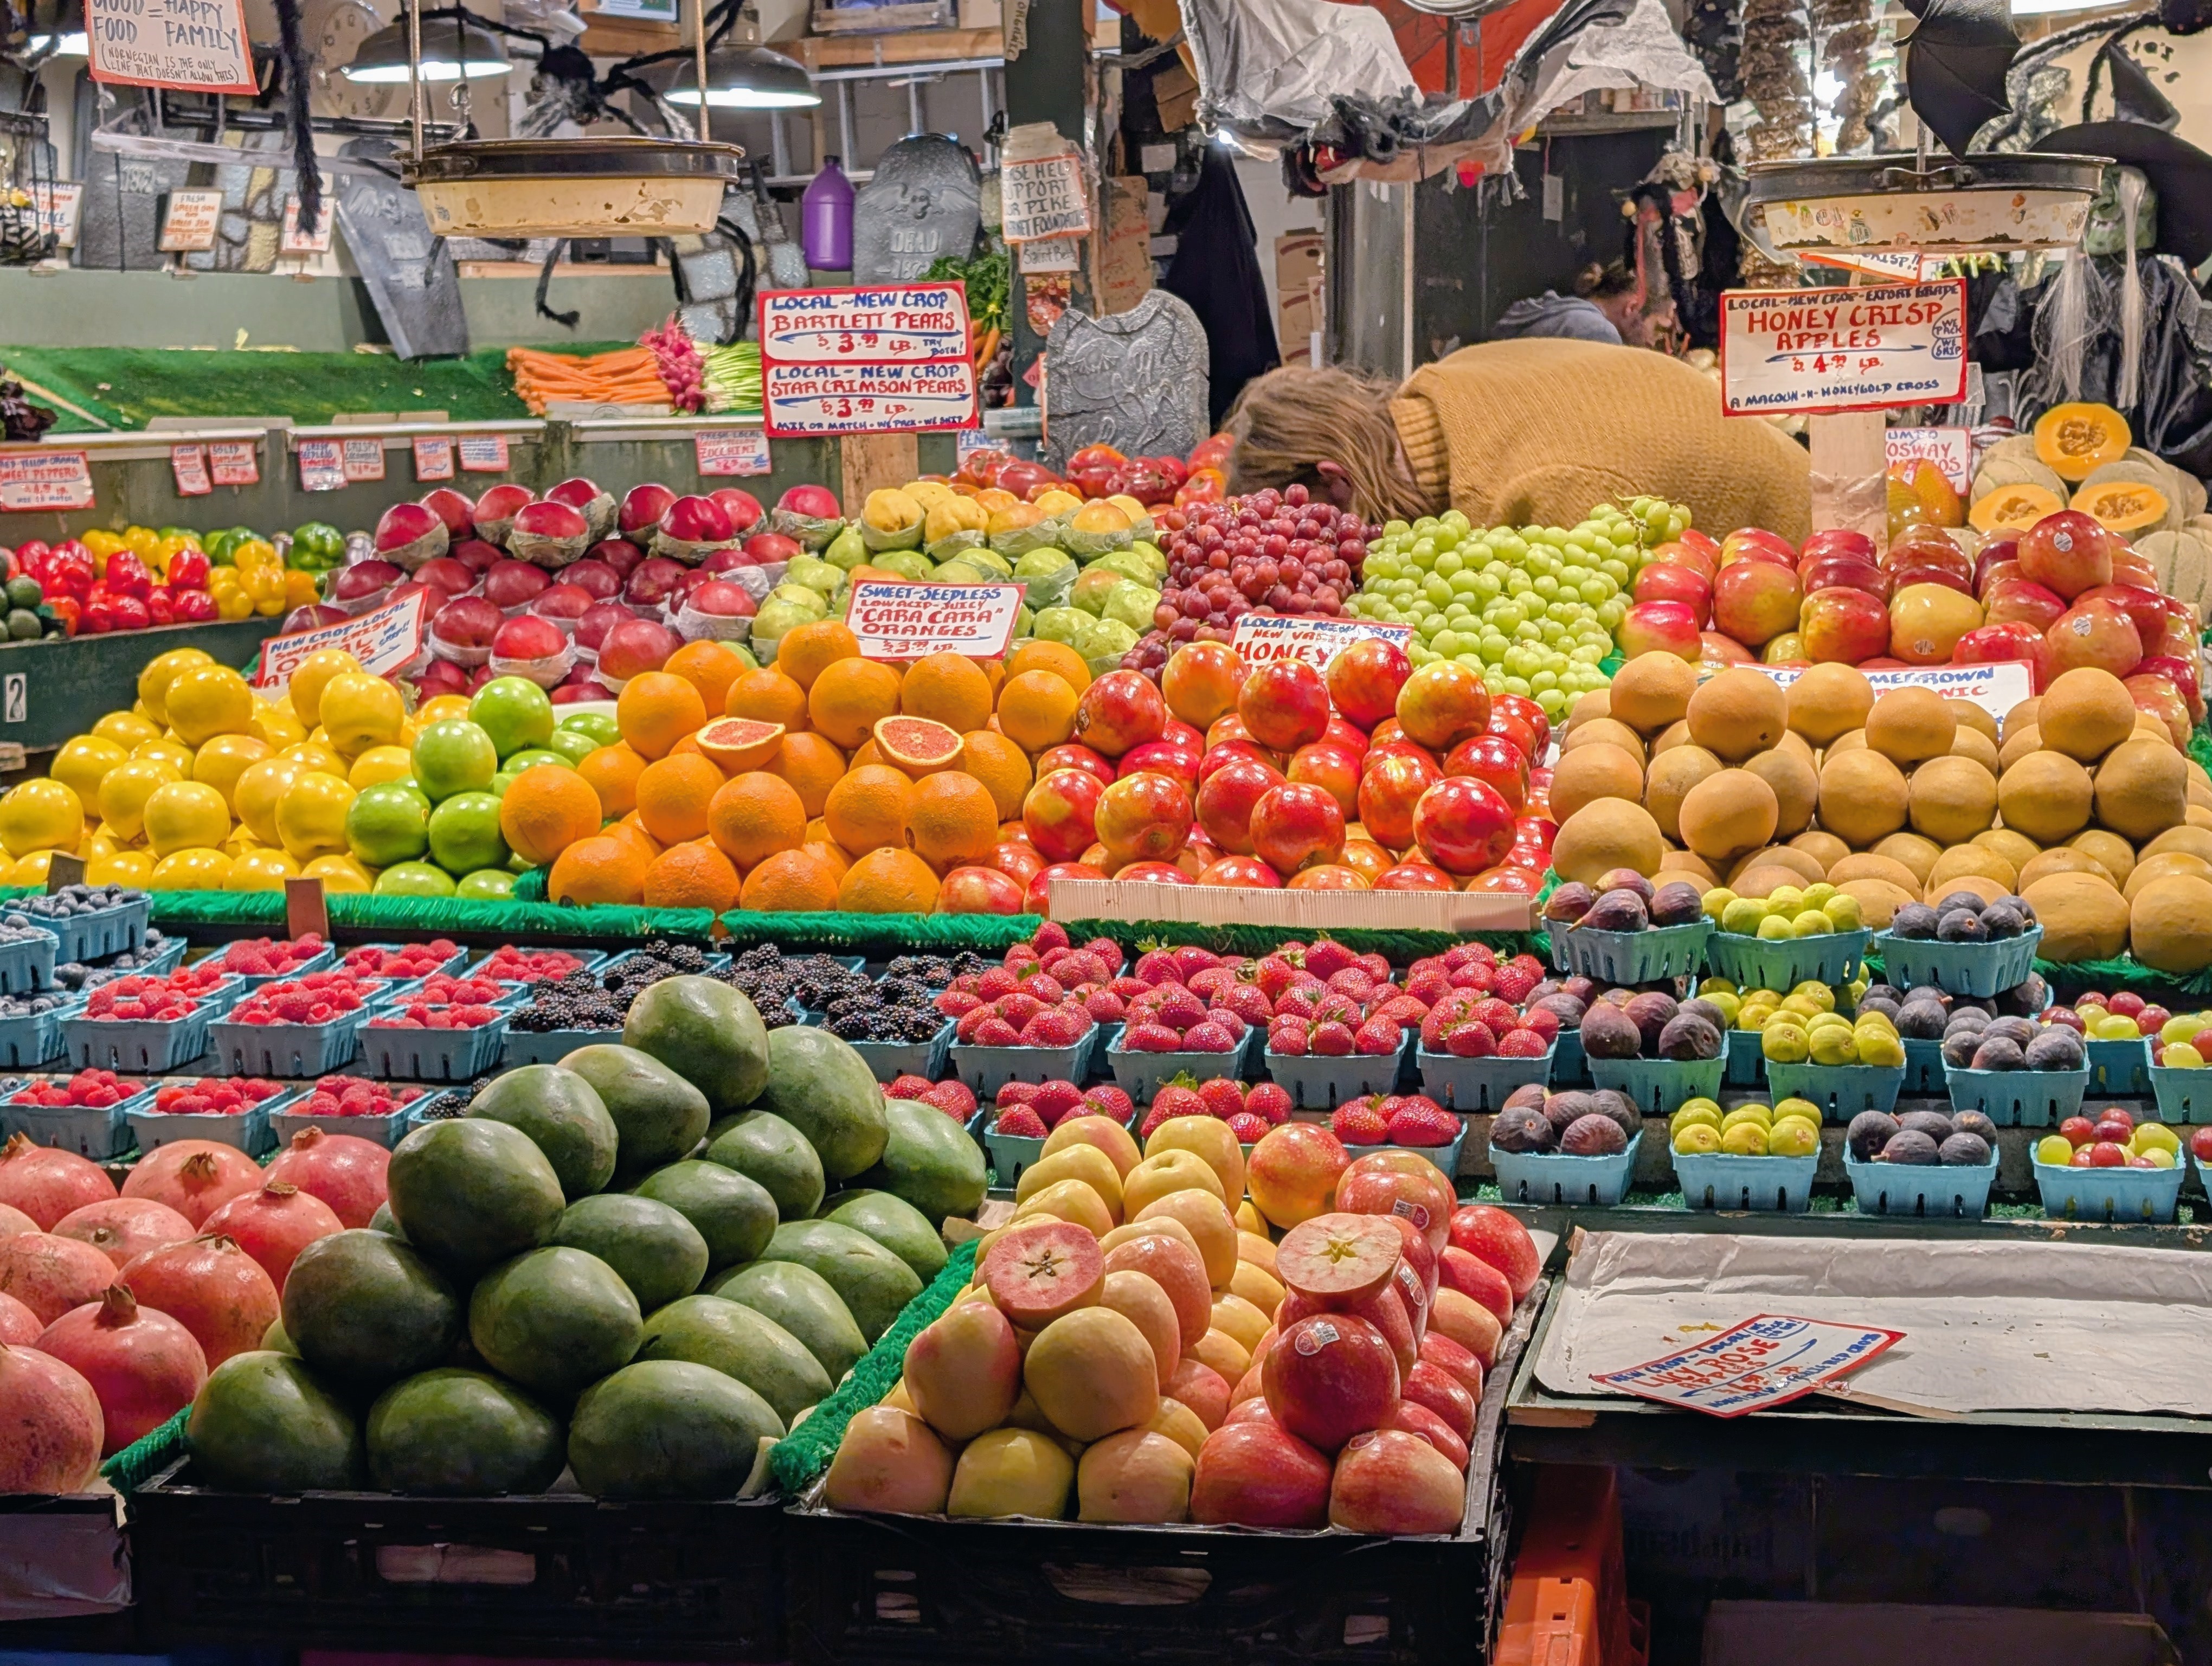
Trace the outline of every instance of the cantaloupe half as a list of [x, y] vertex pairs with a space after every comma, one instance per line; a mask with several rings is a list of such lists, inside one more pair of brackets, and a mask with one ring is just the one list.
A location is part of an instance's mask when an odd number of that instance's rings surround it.
[[2038, 419], [2033, 430], [2037, 458], [2069, 482], [2083, 482], [2098, 466], [2123, 459], [2133, 441], [2126, 419], [2117, 410], [2105, 404], [2080, 402], [2054, 405]]
[[2110, 479], [2082, 485], [2073, 496], [2069, 508], [2089, 515], [2109, 531], [2125, 536], [2164, 526], [2172, 511], [2168, 497], [2155, 486], [2139, 481]]
[[2068, 506], [2057, 494], [2031, 482], [1998, 486], [1977, 500], [1971, 508], [1968, 519], [1974, 528], [1986, 533], [2002, 530], [2025, 531], [2048, 514], [2057, 513]]

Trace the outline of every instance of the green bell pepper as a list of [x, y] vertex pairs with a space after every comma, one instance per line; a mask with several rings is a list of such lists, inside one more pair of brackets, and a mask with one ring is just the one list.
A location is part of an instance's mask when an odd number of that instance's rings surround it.
[[296, 570], [320, 573], [343, 564], [345, 557], [344, 535], [335, 526], [323, 522], [308, 522], [295, 529], [287, 558], [287, 566]]

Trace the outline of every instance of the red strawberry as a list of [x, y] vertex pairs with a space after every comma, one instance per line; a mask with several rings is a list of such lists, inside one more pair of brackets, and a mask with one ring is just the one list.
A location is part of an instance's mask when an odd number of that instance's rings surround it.
[[1040, 1139], [1044, 1138], [1048, 1131], [1042, 1120], [1032, 1111], [1023, 1106], [1000, 1112], [991, 1131], [1001, 1134]]
[[1109, 989], [1099, 989], [1087, 996], [1085, 1000], [1085, 1011], [1091, 1018], [1100, 1023], [1120, 1022], [1126, 1017], [1127, 1003]]
[[1009, 947], [1003, 957], [1003, 964], [1006, 969], [1019, 976], [1021, 968], [1037, 963], [1041, 958], [1039, 951], [1030, 944], [1018, 944]]
[[1372, 1056], [1387, 1056], [1397, 1053], [1402, 1043], [1402, 1032], [1397, 1025], [1386, 1018], [1370, 1018], [1359, 1026], [1355, 1037], [1355, 1049], [1359, 1054]]
[[1498, 1039], [1487, 1025], [1478, 1020], [1469, 1019], [1455, 1025], [1445, 1038], [1444, 1050], [1455, 1057], [1468, 1058], [1488, 1057], [1496, 1055], [1499, 1049]]
[[1155, 950], [1141, 955], [1133, 969], [1134, 976], [1149, 984], [1182, 982], [1180, 970], [1173, 954], [1169, 951]]
[[1445, 953], [1443, 958], [1448, 967], [1454, 970], [1470, 965], [1493, 966], [1496, 963], [1496, 952], [1486, 945], [1478, 942], [1458, 944]]
[[975, 995], [978, 990], [982, 975], [978, 973], [967, 973], [956, 977], [947, 988], [950, 991]]
[[1222, 1029], [1234, 1043], [1241, 1041], [1248, 1026], [1239, 1016], [1226, 1008], [1216, 1007], [1208, 1009], [1205, 1022]]
[[1022, 1045], [1051, 1048], [1071, 1048], [1080, 1041], [1090, 1027], [1088, 1016], [1071, 1013], [1063, 1009], [1054, 1008], [1042, 1011], [1034, 1016], [1021, 1028]]
[[977, 1097], [964, 1084], [956, 1079], [949, 1079], [936, 1085], [920, 1096], [921, 1102], [933, 1104], [957, 1120], [964, 1122], [973, 1115], [977, 1108]]
[[1166, 991], [1158, 1004], [1157, 1011], [1159, 1022], [1179, 1031], [1184, 1031], [1205, 1019], [1206, 1009], [1204, 1003], [1188, 989], [1176, 986]]
[[1039, 1091], [1037, 1085], [1025, 1082], [1012, 1081], [1001, 1085], [995, 1096], [995, 1103], [1001, 1106], [1012, 1104], [1029, 1104], [1034, 1102]]
[[1113, 1084], [1100, 1084], [1085, 1090], [1085, 1103], [1094, 1111], [1126, 1122], [1134, 1112], [1133, 1102], [1125, 1090]]
[[1356, 1039], [1352, 1027], [1340, 1022], [1328, 1021], [1316, 1025], [1308, 1043], [1313, 1054], [1326, 1056], [1351, 1056], [1356, 1049]]
[[979, 1006], [962, 1015], [956, 1024], [955, 1034], [957, 1042], [972, 1044], [981, 1027], [988, 1023], [1003, 1023], [989, 1007]]
[[1074, 1084], [1064, 1079], [1054, 1079], [1039, 1085], [1036, 1094], [1030, 1102], [1031, 1105], [1048, 1123], [1054, 1124], [1079, 1108], [1082, 1103], [1082, 1095]]
[[1023, 993], [1047, 1004], [1055, 1003], [1064, 998], [1067, 989], [1060, 981], [1042, 972], [1024, 979], [1021, 987]]
[[1155, 1116], [1164, 1109], [1168, 1116], [1205, 1116], [1209, 1114], [1204, 1100], [1196, 1090], [1170, 1083], [1161, 1087], [1156, 1094], [1152, 1109]]
[[1304, 969], [1317, 977], [1327, 979], [1338, 971], [1358, 964], [1357, 956], [1342, 944], [1325, 938], [1316, 940], [1305, 952], [1304, 958]]
[[925, 1078], [910, 1074], [899, 1076], [884, 1090], [887, 1097], [910, 1100], [921, 1100], [934, 1085]]
[[1371, 1016], [1388, 1018], [1402, 1025], [1418, 1025], [1425, 1018], [1429, 1010], [1429, 1005], [1407, 994], [1399, 994], [1388, 999], [1371, 1009]]
[[1316, 989], [1306, 988], [1294, 988], [1286, 991], [1276, 999], [1273, 1010], [1275, 1016], [1292, 1016], [1310, 1018], [1319, 1004], [1319, 994]]
[[1533, 962], [1533, 958], [1516, 956], [1513, 961], [1498, 969], [1492, 986], [1498, 997], [1516, 1005], [1527, 998], [1529, 993], [1541, 979], [1541, 968]]
[[1511, 1003], [1495, 997], [1487, 997], [1472, 1003], [1468, 1009], [1468, 1016], [1486, 1025], [1496, 1034], [1501, 1034], [1515, 1026], [1519, 1021], [1519, 1015]]
[[1378, 981], [1389, 977], [1390, 970], [1387, 958], [1378, 952], [1370, 952], [1358, 956], [1358, 964], [1368, 971], [1371, 977]]
[[1210, 1114], [1225, 1121], [1241, 1113], [1245, 1108], [1245, 1097], [1240, 1085], [1226, 1078], [1215, 1078], [1201, 1083], [1197, 1091]]
[[1272, 1004], [1265, 994], [1255, 985], [1247, 982], [1234, 982], [1212, 1003], [1215, 1007], [1224, 1007], [1234, 1012], [1248, 1025], [1264, 1025], [1273, 1012]]
[[972, 1044], [987, 1047], [1006, 1047], [1021, 1044], [1019, 1033], [1012, 1024], [995, 1015], [985, 1017], [970, 1038]]
[[1064, 926], [1055, 921], [1047, 921], [1041, 925], [1030, 940], [1030, 946], [1040, 955], [1057, 949], [1063, 950], [1071, 946], [1071, 940]]
[[992, 1001], [1012, 992], [1018, 985], [1013, 972], [1002, 967], [992, 969], [981, 975], [974, 992], [985, 1001]]
[[1252, 981], [1272, 1001], [1292, 986], [1297, 969], [1279, 953], [1264, 957], [1254, 964]]
[[1493, 988], [1496, 972], [1492, 967], [1480, 964], [1470, 964], [1454, 970], [1450, 975], [1450, 982], [1454, 988], [1486, 994]]
[[1374, 1098], [1361, 1098], [1341, 1104], [1331, 1115], [1331, 1128], [1338, 1139], [1346, 1145], [1371, 1146], [1382, 1144], [1389, 1137], [1389, 1124]]
[[1293, 1107], [1289, 1092], [1273, 1081], [1256, 1083], [1246, 1096], [1244, 1107], [1247, 1111], [1260, 1116], [1268, 1125], [1279, 1125], [1287, 1121]]
[[1136, 977], [1116, 975], [1109, 982], [1109, 988], [1125, 1000], [1133, 1000], [1145, 994], [1152, 986]]
[[1270, 1125], [1264, 1118], [1249, 1112], [1240, 1112], [1227, 1120], [1229, 1128], [1242, 1145], [1254, 1144], [1269, 1131]]
[[1176, 1031], [1161, 1025], [1131, 1023], [1123, 1033], [1122, 1044], [1124, 1051], [1157, 1053], [1175, 1052], [1182, 1049], [1182, 1038]]
[[1125, 963], [1125, 957], [1121, 947], [1111, 939], [1101, 937], [1091, 939], [1083, 945], [1084, 952], [1098, 957], [1110, 975], [1117, 972]]
[[1048, 1004], [1025, 991], [1001, 996], [993, 1004], [997, 1014], [1018, 1029]]
[[1231, 969], [1218, 965], [1198, 970], [1185, 981], [1185, 986], [1202, 998], [1212, 1000], [1236, 982], [1236, 974]]
[[1356, 966], [1344, 969], [1325, 980], [1327, 988], [1363, 1005], [1371, 998], [1376, 982], [1363, 969]]
[[1409, 971], [1405, 986], [1407, 997], [1419, 1000], [1431, 1006], [1446, 995], [1452, 988], [1449, 971], [1438, 966], [1434, 970]]
[[1267, 1045], [1269, 1051], [1285, 1056], [1303, 1056], [1308, 1052], [1308, 1025], [1294, 1018], [1278, 1018], [1270, 1027]]
[[1159, 1108], [1157, 1104], [1146, 1113], [1138, 1129], [1139, 1138], [1147, 1140], [1160, 1126], [1170, 1119], [1170, 1113]]
[[1228, 1053], [1236, 1046], [1235, 1041], [1221, 1025], [1208, 1019], [1195, 1025], [1183, 1034], [1181, 1043], [1182, 1050], [1210, 1053]]
[[1222, 966], [1224, 963], [1219, 956], [1199, 945], [1184, 945], [1173, 952], [1180, 978], [1187, 982], [1192, 974]]
[[1532, 1030], [1520, 1029], [1509, 1031], [1499, 1042], [1498, 1049], [1499, 1055], [1512, 1057], [1542, 1057], [1550, 1049], [1542, 1037]]
[[1425, 1097], [1413, 1097], [1392, 1113], [1387, 1121], [1390, 1142], [1403, 1146], [1432, 1147], [1446, 1146], [1459, 1137], [1462, 1125], [1457, 1118]]
[[1067, 983], [1087, 982], [1103, 985], [1114, 976], [1110, 964], [1099, 955], [1086, 949], [1075, 952], [1062, 961], [1060, 970], [1052, 974]]

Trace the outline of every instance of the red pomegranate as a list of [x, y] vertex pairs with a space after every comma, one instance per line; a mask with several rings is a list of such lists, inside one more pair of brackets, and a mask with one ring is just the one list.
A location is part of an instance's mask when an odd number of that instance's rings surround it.
[[445, 525], [450, 538], [456, 541], [471, 537], [473, 525], [473, 504], [466, 496], [451, 488], [441, 487], [430, 491], [421, 501], [422, 506], [431, 511]]
[[680, 637], [663, 625], [641, 618], [617, 623], [603, 639], [599, 651], [599, 668], [605, 678], [624, 680], [661, 667], [683, 644]]
[[356, 612], [381, 599], [403, 577], [402, 569], [387, 560], [374, 559], [351, 563], [332, 574], [326, 593], [331, 601]]
[[267, 1183], [283, 1182], [319, 1199], [331, 1209], [346, 1228], [365, 1227], [386, 1197], [386, 1177], [392, 1155], [387, 1148], [357, 1136], [331, 1134], [313, 1128], [296, 1133], [289, 1146], [272, 1161], [264, 1173]]
[[622, 598], [634, 606], [652, 606], [665, 603], [684, 578], [686, 570], [683, 564], [665, 556], [652, 556], [641, 560], [625, 580]]
[[209, 1217], [205, 1225], [209, 1232], [230, 1236], [263, 1268], [281, 1293], [291, 1262], [307, 1244], [344, 1230], [344, 1224], [330, 1207], [312, 1194], [279, 1179], [265, 1184], [260, 1190], [234, 1198]]
[[167, 1204], [198, 1229], [212, 1212], [231, 1199], [261, 1185], [264, 1175], [253, 1160], [234, 1147], [208, 1140], [184, 1140], [165, 1145], [136, 1165], [126, 1178], [121, 1195], [143, 1198]]
[[378, 557], [410, 571], [447, 553], [452, 532], [437, 511], [422, 503], [404, 502], [391, 506], [380, 519], [374, 532], [374, 545]]
[[550, 586], [550, 581], [544, 569], [530, 562], [509, 558], [494, 563], [485, 573], [483, 594], [501, 610], [511, 611], [526, 605]]
[[433, 650], [458, 649], [474, 655], [488, 652], [491, 640], [506, 617], [498, 605], [480, 593], [456, 598], [435, 611], [428, 628]]
[[708, 495], [710, 501], [723, 510], [733, 533], [742, 537], [754, 528], [763, 519], [765, 512], [757, 498], [741, 489], [725, 487], [712, 491]]
[[218, 1234], [203, 1236], [141, 1256], [123, 1270], [123, 1279], [141, 1304], [168, 1315], [189, 1330], [204, 1353], [210, 1371], [237, 1353], [258, 1349], [269, 1328], [280, 1316], [280, 1295], [269, 1274], [230, 1237]]
[[481, 538], [469, 538], [453, 544], [449, 551], [450, 557], [459, 562], [472, 573], [479, 575], [502, 557], [500, 550], [493, 544]]
[[475, 503], [472, 517], [479, 538], [504, 549], [516, 514], [534, 500], [528, 489], [512, 483], [503, 483], [489, 488]]
[[530, 612], [539, 617], [550, 619], [565, 629], [570, 629], [593, 605], [593, 599], [589, 593], [579, 586], [563, 581], [554, 584], [540, 593], [530, 605]]
[[581, 511], [568, 503], [547, 500], [525, 506], [513, 518], [506, 545], [514, 555], [551, 570], [562, 568], [583, 555], [592, 541], [592, 526]]
[[87, 1489], [96, 1476], [103, 1447], [103, 1420], [98, 1396], [83, 1377], [63, 1361], [32, 1347], [0, 1347], [0, 1426], [8, 1429], [10, 1438], [0, 1444], [0, 1494], [63, 1495]]
[[53, 1230], [56, 1236], [77, 1239], [101, 1250], [118, 1268], [148, 1250], [185, 1241], [196, 1234], [195, 1225], [170, 1206], [149, 1198], [119, 1197], [79, 1207], [57, 1223]]
[[110, 1286], [99, 1301], [74, 1309], [44, 1330], [34, 1347], [75, 1370], [91, 1387], [100, 1404], [104, 1426], [102, 1457], [113, 1455], [159, 1427], [192, 1401], [209, 1375], [205, 1354], [186, 1327], [167, 1314], [139, 1304], [129, 1286]]
[[46, 1329], [32, 1309], [15, 1297], [0, 1295], [0, 1346], [30, 1346]]
[[545, 493], [546, 501], [560, 503], [574, 509], [586, 519], [593, 539], [605, 539], [615, 526], [618, 504], [611, 494], [586, 477], [573, 477], [556, 484]]
[[635, 487], [623, 497], [617, 513], [617, 526], [622, 538], [641, 547], [650, 542], [669, 506], [676, 501], [676, 495], [668, 486], [657, 483], [648, 483]]
[[636, 617], [620, 602], [607, 600], [594, 603], [577, 622], [574, 635], [575, 646], [598, 653], [611, 630], [620, 624], [632, 620]]
[[[48, 1231], [71, 1211], [88, 1204], [117, 1196], [114, 1183], [99, 1166], [74, 1153], [38, 1146], [27, 1134], [16, 1133], [0, 1149], [0, 1202], [27, 1216], [40, 1231]], [[0, 1232], [6, 1230], [5, 1221], [0, 1221]]]
[[562, 575], [563, 582], [584, 590], [593, 602], [609, 599], [619, 593], [622, 581], [612, 565], [589, 555], [564, 569]]
[[650, 545], [653, 554], [672, 558], [687, 564], [696, 564], [710, 549], [729, 545], [737, 536], [723, 508], [710, 498], [694, 496], [676, 498], [665, 511]]
[[103, 1253], [78, 1240], [36, 1232], [0, 1240], [0, 1292], [12, 1296], [30, 1310], [42, 1323], [50, 1323], [71, 1309], [94, 1300], [117, 1278], [118, 1271]]

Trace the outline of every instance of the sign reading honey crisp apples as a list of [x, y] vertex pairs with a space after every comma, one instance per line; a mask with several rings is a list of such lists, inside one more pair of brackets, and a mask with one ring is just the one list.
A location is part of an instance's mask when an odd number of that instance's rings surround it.
[[1859, 288], [1727, 291], [1723, 294], [1720, 358], [1724, 410], [1730, 416], [1840, 412], [1961, 401], [1966, 394], [1966, 287], [1963, 279]]
[[856, 639], [861, 657], [886, 660], [914, 660], [945, 651], [979, 658], [1003, 657], [1010, 644], [1026, 587], [1020, 582], [970, 587], [864, 580], [853, 585], [845, 623]]

